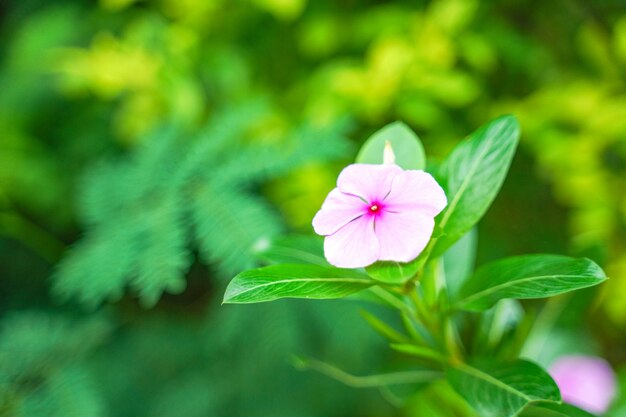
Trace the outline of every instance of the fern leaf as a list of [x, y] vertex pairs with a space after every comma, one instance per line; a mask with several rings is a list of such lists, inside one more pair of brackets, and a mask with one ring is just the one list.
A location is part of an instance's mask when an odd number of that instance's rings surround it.
[[268, 239], [277, 234], [282, 229], [280, 220], [274, 212], [259, 198], [226, 189], [216, 190], [209, 186], [204, 186], [198, 190], [191, 207], [195, 233], [202, 257], [208, 262], [219, 264], [222, 275], [227, 276], [254, 265], [255, 259], [253, 252], [254, 246], [264, 239]]
[[64, 298], [74, 297], [94, 307], [104, 300], [116, 300], [129, 287], [138, 295], [141, 303], [147, 307], [154, 305], [164, 291], [176, 294], [185, 288], [184, 278], [192, 260], [191, 251], [197, 247], [205, 261], [218, 265], [218, 275], [230, 275], [255, 264], [253, 249], [256, 243], [273, 236], [283, 229], [280, 219], [257, 194], [255, 188], [264, 180], [275, 177], [307, 161], [338, 158], [349, 148], [342, 135], [344, 127], [338, 125], [316, 130], [309, 126], [295, 130], [294, 135], [268, 142], [251, 138], [259, 121], [265, 116], [263, 104], [254, 103], [222, 112], [196, 136], [186, 135], [172, 127], [163, 127], [146, 140], [142, 147], [128, 157], [105, 163], [87, 175], [81, 186], [80, 214], [87, 227], [86, 236], [75, 245], [59, 266], [54, 276], [53, 291]]
[[179, 294], [185, 287], [184, 275], [191, 263], [192, 257], [187, 247], [187, 235], [181, 206], [174, 195], [166, 199], [162, 205], [147, 213], [141, 221], [145, 227], [136, 240], [138, 247], [134, 249], [139, 255], [136, 264], [135, 276], [131, 283], [138, 293], [144, 306], [151, 307], [159, 300], [162, 291]]
[[9, 317], [3, 321], [0, 333], [0, 415], [9, 417], [99, 417], [104, 415], [103, 403], [98, 392], [93, 383], [93, 379], [82, 363], [109, 335], [111, 328], [107, 321], [97, 317], [78, 321], [68, 319], [64, 317], [35, 312], [23, 312]]

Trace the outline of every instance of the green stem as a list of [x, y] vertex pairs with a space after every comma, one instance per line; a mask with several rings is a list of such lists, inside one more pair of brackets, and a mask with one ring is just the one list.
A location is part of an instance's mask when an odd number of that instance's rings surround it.
[[384, 387], [379, 387], [379, 391], [382, 397], [391, 405], [396, 408], [401, 408], [405, 405], [405, 401], [399, 396], [392, 391], [389, 387], [383, 386]]
[[387, 287], [378, 286], [370, 287], [370, 292], [378, 297], [383, 301], [401, 311], [405, 311], [410, 314], [412, 313], [407, 305], [403, 303], [400, 299], [393, 295]]
[[340, 382], [348, 386], [359, 388], [366, 388], [428, 382], [438, 379], [442, 377], [442, 373], [437, 371], [425, 370], [398, 372], [365, 376], [355, 376], [340, 369], [324, 362], [309, 358], [308, 359], [294, 358], [294, 365], [301, 370], [314, 370]]
[[410, 292], [409, 296], [415, 308], [417, 318], [426, 328], [431, 329], [431, 321], [430, 314], [423, 302], [423, 300], [418, 293], [416, 287]]
[[432, 251], [438, 239], [439, 238], [435, 237], [430, 240], [426, 247], [419, 256], [417, 260], [419, 266], [414, 276], [406, 282], [406, 288], [409, 289], [420, 279], [424, 269], [430, 257]]
[[425, 328], [436, 344], [440, 349], [444, 350], [446, 345], [444, 334], [442, 330], [440, 318], [437, 315], [437, 309], [432, 306], [427, 306], [424, 302], [424, 298], [419, 295], [416, 289], [409, 294], [409, 295], [416, 309], [416, 317], [419, 322], [422, 323]]
[[462, 349], [460, 345], [460, 342], [456, 328], [450, 316], [446, 315], [443, 321], [443, 327], [444, 337], [446, 348], [451, 360], [456, 363], [462, 361], [463, 356]]
[[443, 354], [438, 351], [428, 347], [419, 346], [411, 344], [391, 343], [391, 348], [407, 355], [414, 356], [432, 364], [439, 365], [448, 363], [448, 359], [446, 355]]
[[420, 345], [427, 346], [431, 344], [425, 339], [424, 335], [419, 332], [416, 326], [420, 326], [423, 330], [424, 327], [412, 316], [403, 311], [402, 310], [401, 316], [404, 326], [407, 332], [416, 343]]
[[399, 343], [408, 343], [412, 340], [407, 336], [399, 332], [375, 316], [365, 310], [361, 310], [360, 313], [361, 315], [371, 327], [381, 335], [387, 339], [392, 342]]

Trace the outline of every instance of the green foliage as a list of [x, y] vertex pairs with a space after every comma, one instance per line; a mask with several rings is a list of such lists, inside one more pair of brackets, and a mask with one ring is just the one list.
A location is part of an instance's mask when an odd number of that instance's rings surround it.
[[480, 311], [490, 308], [499, 300], [507, 298], [515, 298], [519, 299], [548, 297], [579, 289], [597, 285], [606, 280], [604, 272], [599, 266], [589, 259], [577, 259], [563, 256], [549, 255], [526, 255], [512, 258], [507, 258], [482, 266], [464, 285], [460, 294], [460, 299], [456, 301], [456, 305], [461, 309]]
[[[446, 382], [380, 388], [384, 398], [403, 409], [395, 411], [381, 403], [375, 391], [353, 392], [317, 376], [293, 371], [287, 362], [292, 353], [323, 357], [358, 375], [393, 371], [413, 365], [379, 349], [378, 338], [355, 316], [353, 303], [303, 303], [288, 301], [203, 312], [208, 304], [217, 304], [224, 278], [262, 261], [326, 265], [318, 238], [304, 243], [278, 237], [283, 231], [310, 232], [310, 218], [334, 183], [340, 165], [302, 165], [302, 161], [278, 161], [258, 151], [261, 133], [295, 138], [292, 119], [327, 125], [347, 116], [357, 121], [357, 139], [390, 121], [403, 120], [425, 140], [432, 168], [471, 127], [495, 114], [515, 113], [523, 125], [522, 151], [489, 215], [479, 223], [480, 248], [464, 234], [421, 278], [433, 294], [425, 318], [447, 309], [476, 264], [514, 253], [555, 252], [594, 258], [612, 278], [606, 290], [586, 291], [546, 302], [503, 300], [481, 314], [454, 313], [447, 321], [415, 321], [415, 307], [406, 294], [375, 287], [347, 297], [376, 302], [371, 309], [402, 335], [432, 348], [458, 345], [463, 362], [476, 356], [514, 358], [521, 351], [543, 365], [572, 348], [607, 357], [616, 368], [623, 364], [624, 333], [606, 322], [605, 314], [624, 327], [626, 260], [624, 255], [626, 126], [624, 75], [626, 67], [626, 19], [620, 2], [481, 2], [474, 0], [347, 2], [288, 0], [230, 1], [165, 1], [105, 0], [94, 2], [24, 0], [3, 3], [0, 33], [0, 311], [6, 324], [31, 314], [5, 311], [35, 307], [40, 310], [24, 327], [33, 333], [7, 355], [0, 353], [0, 381], [10, 363], [22, 363], [22, 354], [46, 345], [60, 321], [71, 325], [64, 337], [72, 346], [74, 334], [86, 343], [103, 339], [81, 329], [96, 316], [83, 313], [72, 320], [60, 317], [48, 298], [50, 271], [64, 253], [69, 255], [52, 283], [61, 290], [59, 273], [74, 264], [77, 271], [65, 294], [97, 304], [107, 293], [114, 300], [129, 286], [148, 305], [166, 288], [175, 293], [188, 281], [186, 293], [164, 299], [152, 310], [135, 309], [131, 299], [107, 306], [117, 333], [92, 354], [70, 354], [60, 342], [54, 352], [67, 352], [67, 359], [48, 361], [45, 374], [26, 379], [28, 384], [0, 383], [0, 415], [31, 417], [108, 415], [122, 417], [195, 415], [290, 416], [387, 416], [480, 417]], [[231, 195], [192, 185], [179, 194], [162, 189], [198, 141], [226, 150], [218, 135], [198, 132], [207, 120], [220, 120], [220, 111], [261, 94], [269, 96], [272, 113], [249, 132], [225, 141], [234, 145], [217, 164], [226, 177], [256, 163], [257, 154], [267, 162], [291, 163], [295, 170], [275, 181], [252, 170]], [[129, 173], [137, 158], [171, 139], [175, 144], [136, 182]], [[522, 415], [589, 415], [568, 405], [531, 405]], [[1, 338], [4, 342], [24, 333], [7, 324]], [[209, 269], [193, 264], [187, 281], [182, 278], [197, 255]], [[621, 397], [609, 415], [624, 416]], [[410, 273], [387, 277], [390, 282], [403, 282]], [[210, 182], [201, 177], [208, 165], [192, 176], [200, 183]], [[154, 176], [163, 180], [157, 184], [137, 186]], [[433, 328], [442, 340], [424, 337]], [[386, 309], [404, 307], [398, 318]], [[115, 155], [109, 163], [99, 163], [103, 155]], [[129, 242], [131, 230], [145, 231]], [[206, 215], [214, 200], [222, 203]], [[245, 213], [233, 220], [232, 210]]]
[[252, 303], [270, 301], [285, 298], [327, 299], [340, 298], [365, 289], [377, 283], [357, 271], [311, 265], [281, 264], [245, 271], [236, 276], [227, 287], [224, 297], [224, 303]]
[[520, 360], [512, 363], [487, 363], [479, 365], [452, 365], [448, 371], [448, 379], [457, 392], [462, 396], [474, 407], [481, 417], [513, 417], [517, 415], [527, 406], [535, 402], [560, 402], [561, 400], [557, 385], [544, 370], [531, 362]]
[[515, 339], [515, 332], [522, 328], [522, 321], [525, 316], [525, 312], [519, 301], [512, 299], [504, 299], [499, 301], [490, 309], [486, 311], [481, 315], [472, 346], [472, 353], [477, 356], [484, 356], [496, 354], [501, 352], [502, 344]]
[[[98, 377], [98, 390], [106, 400], [106, 409], [120, 417], [143, 415], [154, 417], [168, 417], [180, 415], [200, 416], [229, 414], [261, 417], [268, 415], [283, 417], [294, 416], [341, 415], [370, 406], [377, 410], [387, 410], [377, 396], [362, 404], [357, 393], [338, 385], [329, 385], [328, 381], [314, 374], [301, 372], [292, 366], [289, 359], [293, 354], [312, 355], [330, 360], [340, 360], [347, 368], [366, 373], [382, 366], [381, 345], [376, 335], [371, 333], [365, 324], [353, 320], [358, 317], [353, 305], [321, 302], [315, 306], [290, 302], [282, 302], [235, 308], [212, 305], [208, 311], [195, 315], [151, 311], [148, 317], [126, 323], [107, 346], [91, 358], [88, 365]], [[321, 393], [327, 401], [314, 407], [301, 407], [310, 399], [311, 392]], [[346, 345], [345, 339], [361, 340], [362, 346]]]
[[447, 290], [452, 299], [456, 296], [464, 283], [471, 275], [474, 268], [474, 264], [476, 256], [477, 244], [477, 230], [473, 228], [447, 250], [444, 254], [442, 258]]
[[281, 221], [262, 199], [249, 189], [308, 160], [335, 158], [341, 155], [347, 146], [339, 134], [339, 126], [325, 129], [302, 126], [287, 138], [249, 137], [264, 115], [259, 106], [243, 106], [214, 117], [209, 126], [198, 135], [191, 137], [174, 128], [158, 130], [134, 156], [111, 162], [88, 174], [82, 186], [83, 192], [80, 202], [80, 211], [89, 231], [61, 264], [55, 278], [55, 292], [66, 297], [76, 297], [88, 305], [96, 305], [103, 300], [119, 299], [127, 285], [137, 294], [144, 305], [153, 306], [164, 292], [179, 293], [185, 288], [185, 275], [193, 259], [192, 250], [197, 247], [204, 262], [217, 265], [222, 274], [229, 274], [254, 265], [253, 247], [261, 240], [270, 238], [283, 228]]
[[476, 417], [481, 417], [473, 411], [471, 407], [463, 398], [459, 396], [447, 382], [442, 380], [434, 383], [419, 392], [408, 400], [407, 408], [412, 416], [447, 417], [455, 416]]
[[425, 168], [426, 164], [426, 156], [421, 142], [416, 134], [407, 126], [403, 123], [399, 122], [395, 122], [382, 128], [370, 136], [362, 146], [356, 158], [357, 163], [379, 164], [383, 163], [384, 148], [388, 142], [395, 156], [395, 163], [404, 169], [412, 169], [421, 170]]
[[110, 324], [104, 319], [95, 317], [84, 320], [78, 320], [36, 312], [24, 312], [7, 317], [2, 322], [0, 333], [0, 415], [10, 417], [29, 417], [33, 416], [58, 417], [98, 417], [105, 416], [103, 400], [96, 387], [96, 383], [85, 364], [85, 359], [107, 339], [112, 329]]
[[[367, 311], [361, 314], [373, 329], [390, 342], [391, 349], [414, 358], [427, 368], [444, 372], [449, 385], [469, 403], [478, 415], [486, 417], [515, 417], [532, 404], [561, 403], [559, 388], [547, 372], [537, 364], [518, 358], [526, 336], [524, 311], [515, 299], [539, 298], [557, 295], [602, 283], [606, 278], [603, 270], [589, 259], [552, 255], [530, 255], [508, 258], [483, 265], [471, 276], [476, 250], [476, 233], [474, 227], [494, 199], [504, 179], [517, 144], [520, 128], [512, 116], [500, 118], [480, 129], [454, 150], [444, 164], [442, 170], [451, 199], [439, 222], [444, 234], [434, 233], [422, 253], [410, 263], [379, 262], [365, 269], [374, 280], [365, 279], [360, 270], [339, 269], [310, 264], [319, 262], [319, 246], [297, 240], [284, 240], [276, 249], [266, 248], [277, 265], [242, 272], [233, 279], [226, 290], [224, 302], [256, 303], [288, 297], [317, 299], [340, 298], [355, 293], [363, 299], [378, 297], [381, 302], [398, 311], [404, 327], [404, 332]], [[460, 310], [483, 312], [470, 340], [469, 350], [459, 330], [467, 324], [453, 316]], [[360, 379], [331, 366], [319, 363], [312, 368], [348, 384], [359, 386]], [[296, 259], [306, 263], [280, 264], [284, 259]], [[315, 252], [307, 256], [307, 248]], [[473, 414], [464, 410], [461, 415]], [[291, 250], [284, 246], [295, 245]], [[428, 411], [437, 414], [436, 408]]]
[[448, 206], [439, 217], [438, 225], [442, 228], [443, 234], [438, 240], [434, 250], [434, 254], [441, 254], [466, 233], [481, 219], [495, 198], [505, 178], [516, 148], [520, 133], [518, 122], [513, 116], [503, 116], [482, 127], [471, 135], [468, 139], [457, 146], [449, 156], [441, 168], [439, 175], [448, 198]]

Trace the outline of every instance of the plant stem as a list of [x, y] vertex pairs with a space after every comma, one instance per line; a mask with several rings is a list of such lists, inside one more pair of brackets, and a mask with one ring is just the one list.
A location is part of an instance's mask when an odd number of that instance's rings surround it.
[[409, 296], [415, 308], [417, 319], [426, 327], [431, 329], [431, 321], [429, 312], [423, 302], [423, 299], [419, 295], [416, 287], [410, 292]]
[[391, 306], [397, 308], [398, 310], [407, 312], [410, 314], [412, 313], [407, 305], [402, 302], [402, 301], [392, 294], [391, 294], [389, 289], [385, 287], [379, 286], [375, 286], [370, 288], [371, 292], [385, 302]]
[[382, 386], [429, 382], [438, 379], [442, 377], [442, 373], [438, 371], [424, 370], [397, 372], [365, 376], [355, 376], [340, 369], [324, 362], [309, 358], [308, 359], [294, 358], [294, 365], [301, 370], [315, 370], [348, 386], [359, 388], [381, 387]]

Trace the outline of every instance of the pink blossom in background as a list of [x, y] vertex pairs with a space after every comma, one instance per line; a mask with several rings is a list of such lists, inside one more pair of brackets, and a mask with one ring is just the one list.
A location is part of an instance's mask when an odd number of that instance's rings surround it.
[[616, 377], [610, 365], [603, 358], [592, 356], [573, 355], [560, 357], [548, 370], [560, 388], [563, 401], [595, 414], [601, 414], [607, 411], [616, 393]]
[[325, 255], [329, 263], [338, 267], [351, 268], [364, 267], [380, 260], [388, 261], [409, 262], [418, 256], [428, 243], [434, 228], [434, 217], [442, 211], [447, 204], [445, 193], [431, 175], [421, 170], [404, 170], [393, 164], [378, 165], [354, 164], [346, 167], [339, 175], [336, 188], [331, 191], [313, 220], [313, 226], [316, 233], [326, 237], [324, 247]]

